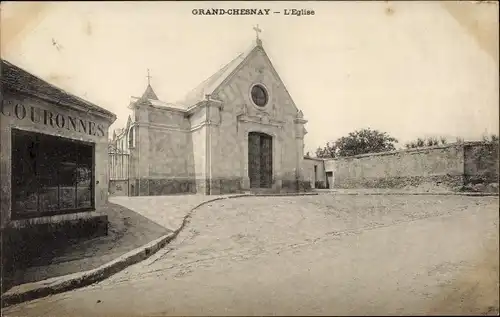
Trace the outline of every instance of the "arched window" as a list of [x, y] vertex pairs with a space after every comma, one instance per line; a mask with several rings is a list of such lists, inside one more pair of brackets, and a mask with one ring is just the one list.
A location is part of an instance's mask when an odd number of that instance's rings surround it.
[[129, 147], [129, 148], [133, 148], [135, 145], [135, 131], [134, 127], [131, 127], [129, 131], [128, 137]]

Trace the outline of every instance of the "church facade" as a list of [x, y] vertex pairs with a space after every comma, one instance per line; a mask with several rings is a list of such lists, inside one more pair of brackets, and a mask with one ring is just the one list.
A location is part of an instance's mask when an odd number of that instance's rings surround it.
[[190, 92], [183, 100], [174, 103], [162, 102], [149, 84], [141, 98], [132, 98], [129, 107], [132, 112], [124, 128], [114, 132], [111, 143], [112, 153], [110, 171], [115, 171], [115, 175], [110, 175], [110, 192], [118, 191], [116, 185], [126, 186], [128, 196], [163, 195], [182, 193], [221, 194], [243, 192], [257, 190], [275, 192], [303, 191], [310, 188], [310, 182], [304, 180], [304, 141], [306, 120], [295, 104], [265, 51], [259, 38], [252, 46]]

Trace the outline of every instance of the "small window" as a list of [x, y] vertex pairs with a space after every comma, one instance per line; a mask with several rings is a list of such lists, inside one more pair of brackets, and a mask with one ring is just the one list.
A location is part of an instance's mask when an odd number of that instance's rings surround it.
[[134, 128], [132, 128], [134, 127], [130, 128], [128, 138], [129, 146], [127, 147], [132, 148], [133, 148], [135, 144], [135, 139], [134, 141], [135, 137]]
[[268, 94], [265, 88], [261, 85], [256, 85], [252, 87], [251, 92], [251, 97], [254, 104], [260, 107], [264, 107], [268, 102]]

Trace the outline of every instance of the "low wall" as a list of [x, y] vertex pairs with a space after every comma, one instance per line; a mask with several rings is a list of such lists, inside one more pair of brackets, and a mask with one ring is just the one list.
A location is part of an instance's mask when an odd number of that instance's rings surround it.
[[108, 188], [110, 196], [128, 196], [128, 190], [129, 184], [128, 180], [110, 180], [109, 183]]
[[296, 180], [282, 180], [282, 184], [280, 190], [279, 188], [279, 192], [284, 193], [292, 193], [309, 192], [311, 189], [311, 185], [310, 181]]
[[163, 195], [184, 194], [192, 194], [196, 193], [196, 186], [195, 179], [188, 178], [156, 179], [148, 179], [144, 178], [144, 179], [135, 180], [136, 186], [136, 195], [143, 196], [159, 196]]
[[335, 160], [334, 180], [335, 188], [418, 188], [426, 190], [459, 190], [468, 185], [481, 183], [485, 186], [495, 185], [498, 181], [498, 143], [470, 142], [463, 144], [454, 144], [442, 146], [362, 155]]
[[71, 242], [80, 239], [90, 239], [96, 237], [108, 235], [108, 215], [96, 215], [95, 216], [86, 218], [79, 218], [69, 221], [54, 223], [50, 223], [34, 224], [19, 228], [8, 227], [3, 230], [1, 242], [2, 286], [2, 293], [13, 286], [14, 276], [15, 269], [23, 268], [31, 266], [33, 261], [44, 255], [39, 253], [42, 250], [47, 250], [47, 245], [52, 246], [62, 246], [71, 247]]
[[[165, 195], [188, 194], [217, 195], [242, 193], [254, 190], [243, 186], [243, 180], [240, 176], [233, 178], [225, 178], [199, 179], [133, 179], [129, 181], [110, 181], [110, 189], [118, 188], [121, 183], [126, 191], [127, 183], [129, 192], [126, 195], [133, 196], [150, 196]], [[310, 181], [296, 180], [291, 180], [274, 180], [272, 188], [254, 189], [258, 191], [262, 190], [266, 191], [287, 192], [306, 192], [311, 190], [311, 186]], [[117, 190], [109, 193], [114, 196], [121, 195]]]

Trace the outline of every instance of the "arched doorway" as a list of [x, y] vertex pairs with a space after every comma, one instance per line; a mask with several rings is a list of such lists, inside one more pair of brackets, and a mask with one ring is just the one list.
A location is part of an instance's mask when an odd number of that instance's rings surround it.
[[271, 188], [272, 186], [273, 163], [272, 156], [273, 149], [272, 136], [258, 132], [250, 132], [248, 136], [248, 174], [250, 181], [250, 188]]

